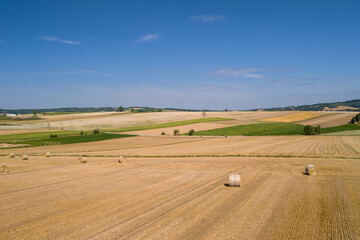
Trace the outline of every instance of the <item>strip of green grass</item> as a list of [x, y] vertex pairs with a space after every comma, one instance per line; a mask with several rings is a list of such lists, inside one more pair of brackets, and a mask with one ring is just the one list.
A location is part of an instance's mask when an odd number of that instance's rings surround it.
[[[4, 135], [0, 135], [0, 142], [2, 142], [12, 140], [20, 140], [18, 141], [26, 140], [30, 140], [45, 139], [50, 138], [51, 133], [52, 134], [54, 134], [58, 135], [58, 137], [74, 135], [80, 135], [80, 132], [78, 131], [53, 131], [49, 132], [40, 132], [26, 133], [18, 134]], [[86, 132], [89, 133], [91, 132]]]
[[103, 131], [110, 132], [124, 132], [133, 131], [146, 130], [162, 128], [179, 126], [191, 124], [209, 122], [220, 121], [233, 120], [235, 119], [225, 118], [203, 118], [199, 119], [196, 119], [180, 121], [170, 122], [165, 123], [148, 125], [142, 126], [138, 126], [121, 128], [111, 129], [105, 130]]
[[86, 113], [92, 113], [90, 112], [44, 112], [46, 113], [42, 113], [42, 115], [60, 115], [71, 114]]
[[22, 121], [37, 120], [43, 119], [44, 118], [36, 117], [23, 117], [25, 118], [19, 117], [12, 117], [0, 116], [0, 121]]
[[360, 125], [354, 124], [344, 124], [346, 125], [342, 125], [328, 128], [322, 128], [322, 133], [327, 133], [338, 132], [347, 131], [360, 130]]
[[[304, 135], [304, 126], [302, 125], [291, 123], [262, 123], [260, 124], [241, 125], [229, 127], [195, 132], [194, 135], [203, 136], [236, 136], [240, 135], [245, 136], [264, 136], [275, 135], [273, 136], [280, 135]], [[347, 124], [328, 128], [322, 128], [322, 133], [328, 133], [349, 131], [360, 130], [360, 126], [353, 124]]]
[[296, 124], [288, 123], [261, 123], [257, 124], [241, 125], [229, 127], [195, 132], [194, 135], [213, 136], [235, 136], [239, 135], [246, 136], [259, 136], [282, 135], [298, 135], [303, 134], [304, 126]]
[[102, 133], [93, 135], [92, 134], [86, 135], [69, 136], [65, 136], [54, 138], [49, 138], [51, 137], [46, 138], [34, 139], [10, 140], [6, 141], [6, 143], [11, 144], [23, 144], [28, 146], [20, 146], [23, 147], [32, 147], [36, 146], [55, 145], [66, 144], [81, 143], [97, 141], [109, 140], [113, 139], [129, 137], [135, 136], [136, 135], [118, 134], [111, 134]]

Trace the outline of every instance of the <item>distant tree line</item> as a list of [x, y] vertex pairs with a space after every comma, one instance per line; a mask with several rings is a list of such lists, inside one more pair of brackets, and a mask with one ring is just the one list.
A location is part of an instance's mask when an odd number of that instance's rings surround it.
[[[360, 110], [360, 99], [357, 99], [353, 100], [342, 102], [325, 103], [321, 103], [310, 105], [291, 106], [283, 107], [279, 107], [262, 109], [262, 110], [269, 111], [320, 111], [324, 110], [325, 107], [331, 108], [335, 108], [339, 106], [345, 106], [357, 108]], [[345, 109], [347, 110], [340, 110], [343, 111], [355, 111], [350, 109]], [[255, 110], [259, 110], [257, 109], [252, 109]]]

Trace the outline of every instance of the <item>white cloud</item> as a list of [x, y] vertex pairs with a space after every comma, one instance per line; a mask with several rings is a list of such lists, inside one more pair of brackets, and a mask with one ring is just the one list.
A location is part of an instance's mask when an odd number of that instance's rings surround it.
[[79, 41], [75, 41], [60, 39], [56, 37], [46, 36], [42, 36], [38, 38], [41, 40], [46, 41], [48, 41], [61, 43], [75, 45], [79, 45], [80, 43]]
[[258, 74], [255, 74], [247, 73], [243, 75], [246, 77], [258, 79], [262, 79], [266, 78], [262, 75]]
[[226, 21], [223, 15], [200, 15], [196, 16], [192, 16], [190, 19], [193, 21], [200, 22], [213, 22], [217, 21], [224, 22]]
[[154, 33], [156, 34], [149, 34], [144, 36], [137, 40], [135, 41], [138, 42], [145, 42], [158, 40], [160, 39], [162, 35], [160, 34]]
[[113, 76], [112, 74], [104, 72], [97, 71], [85, 70], [77, 70], [75, 71], [67, 71], [51, 72], [33, 72], [31, 73], [38, 74], [94, 74], [108, 76]]
[[263, 75], [258, 74], [254, 74], [254, 72], [258, 72], [262, 70], [261, 69], [255, 68], [249, 68], [245, 69], [240, 69], [236, 70], [232, 69], [223, 69], [212, 72], [210, 73], [213, 75], [218, 75], [235, 77], [242, 76], [250, 78], [262, 79], [265, 78]]

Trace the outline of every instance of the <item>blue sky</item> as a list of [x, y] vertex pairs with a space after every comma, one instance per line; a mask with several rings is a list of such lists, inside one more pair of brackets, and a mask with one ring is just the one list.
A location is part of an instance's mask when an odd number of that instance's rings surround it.
[[205, 109], [242, 109], [309, 104], [321, 102], [339, 101], [360, 98], [360, 1], [355, 0], [321, 1], [306, 0], [292, 1], [255, 1], [149, 1], [36, 1], [0, 0], [0, 108], [27, 108], [105, 106], [143, 106]]

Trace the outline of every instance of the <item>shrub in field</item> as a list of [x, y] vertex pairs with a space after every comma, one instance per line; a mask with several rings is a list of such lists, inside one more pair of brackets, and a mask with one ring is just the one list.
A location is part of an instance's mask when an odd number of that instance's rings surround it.
[[204, 119], [207, 115], [206, 112], [205, 108], [203, 111], [202, 109], [202, 115]]
[[322, 130], [319, 124], [315, 129], [315, 133], [317, 134], [321, 134], [322, 132]]
[[353, 124], [357, 124], [360, 120], [360, 114], [357, 114], [356, 116], [351, 119], [350, 123]]
[[84, 135], [84, 132], [82, 131], [80, 131], [80, 135]]
[[100, 130], [98, 129], [94, 129], [93, 131], [93, 135], [98, 134], [100, 134]]
[[59, 136], [56, 134], [52, 134], [51, 133], [50, 138], [57, 138]]
[[310, 125], [306, 125], [304, 128], [304, 134], [307, 135], [315, 135], [315, 131], [313, 127]]
[[175, 129], [174, 132], [174, 136], [178, 136], [180, 132], [178, 129]]
[[188, 135], [190, 135], [190, 136], [194, 134], [195, 132], [194, 128], [193, 130], [192, 128], [190, 131], [189, 129]]
[[166, 135], [166, 133], [164, 132], [162, 132], [161, 135]]
[[121, 112], [125, 110], [126, 109], [122, 106], [119, 106], [118, 109], [119, 112]]

